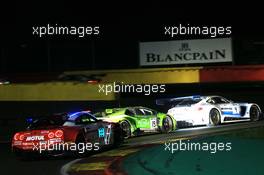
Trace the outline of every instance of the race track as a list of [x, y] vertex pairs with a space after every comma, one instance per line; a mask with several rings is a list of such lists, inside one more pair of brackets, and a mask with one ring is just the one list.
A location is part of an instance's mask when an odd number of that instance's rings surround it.
[[[74, 160], [75, 159], [70, 157], [68, 158], [63, 157], [41, 160], [29, 161], [25, 161], [17, 160], [10, 150], [10, 145], [7, 143], [2, 143], [0, 146], [0, 151], [1, 157], [0, 161], [1, 167], [1, 171], [0, 169], [1, 174], [16, 175], [49, 175], [60, 174], [61, 168], [64, 165]], [[258, 127], [260, 126], [264, 126], [264, 121], [257, 122], [246, 122], [234, 123], [226, 124], [215, 127], [203, 127], [180, 129], [175, 132], [167, 134], [155, 134], [127, 139], [123, 147], [126, 147], [147, 144], [160, 143], [172, 140], [179, 138], [186, 138], [199, 136], [204, 135], [206, 136], [224, 132], [229, 132], [235, 130]]]

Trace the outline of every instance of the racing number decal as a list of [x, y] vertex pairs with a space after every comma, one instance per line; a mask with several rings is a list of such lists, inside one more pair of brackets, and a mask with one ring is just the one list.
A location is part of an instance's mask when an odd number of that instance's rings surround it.
[[156, 128], [157, 127], [157, 123], [156, 119], [152, 119], [151, 122], [151, 128]]
[[101, 138], [105, 136], [105, 132], [104, 128], [99, 128], [98, 130], [98, 134], [99, 138]]
[[107, 127], [105, 128], [103, 127], [98, 129], [98, 136], [99, 138], [103, 138], [104, 140], [104, 144], [108, 145], [110, 143], [111, 133], [111, 125], [107, 125]]
[[234, 108], [236, 114], [237, 113], [238, 113], [237, 107]]
[[110, 143], [111, 133], [111, 125], [108, 125], [106, 129], [106, 134], [104, 135], [106, 135], [104, 140], [106, 145], [108, 145]]

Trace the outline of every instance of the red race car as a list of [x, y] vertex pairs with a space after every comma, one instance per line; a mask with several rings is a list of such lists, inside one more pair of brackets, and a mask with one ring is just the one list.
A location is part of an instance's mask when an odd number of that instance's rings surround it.
[[12, 141], [12, 149], [14, 153], [18, 156], [23, 157], [27, 157], [33, 155], [59, 155], [64, 154], [69, 152], [74, 154], [78, 156], [82, 156], [92, 151], [96, 151], [111, 147], [120, 145], [124, 139], [124, 133], [119, 125], [115, 123], [106, 122], [99, 120], [94, 116], [88, 112], [83, 111], [72, 114], [66, 114], [54, 115], [47, 117], [40, 118], [35, 120], [30, 119], [31, 123], [28, 127], [26, 131], [18, 132], [14, 134]]

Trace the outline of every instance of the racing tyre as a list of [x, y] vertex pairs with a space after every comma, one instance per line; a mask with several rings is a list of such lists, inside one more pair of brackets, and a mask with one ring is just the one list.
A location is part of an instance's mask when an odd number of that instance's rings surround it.
[[250, 120], [252, 121], [256, 121], [260, 120], [260, 112], [259, 108], [255, 105], [252, 105], [249, 112], [250, 114]]
[[221, 117], [219, 111], [217, 109], [213, 108], [214, 109], [211, 109], [209, 113], [210, 125], [211, 125], [215, 126], [220, 124], [221, 122]]
[[116, 124], [114, 131], [113, 142], [114, 147], [118, 147], [124, 142], [125, 134], [123, 130], [119, 124]]
[[162, 132], [165, 133], [171, 132], [173, 129], [173, 122], [171, 117], [169, 116], [165, 116], [167, 117], [163, 119], [162, 124]]
[[[78, 149], [78, 145], [81, 144], [86, 144], [86, 142], [83, 134], [81, 133], [79, 133], [76, 138], [75, 144], [76, 143]], [[85, 157], [87, 155], [87, 151], [85, 149], [83, 153], [83, 150], [78, 150], [77, 148], [74, 152], [75, 156], [78, 157]]]
[[131, 136], [131, 126], [129, 122], [125, 120], [126, 121], [122, 121], [120, 124], [121, 127], [124, 133], [124, 137], [127, 138]]

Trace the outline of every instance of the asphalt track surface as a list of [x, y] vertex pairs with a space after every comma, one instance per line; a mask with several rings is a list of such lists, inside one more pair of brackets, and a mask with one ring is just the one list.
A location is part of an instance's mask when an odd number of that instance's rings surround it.
[[[5, 175], [52, 175], [56, 174], [56, 175], [60, 174], [61, 167], [69, 162], [73, 161], [76, 158], [70, 157], [63, 157], [43, 159], [31, 161], [23, 161], [19, 160], [14, 156], [10, 150], [10, 145], [6, 143], [5, 144], [1, 143], [0, 146], [0, 174]], [[148, 144], [156, 143], [160, 143], [168, 141], [172, 141], [178, 138], [188, 138], [192, 137], [213, 135], [219, 133], [228, 132], [232, 132], [232, 130], [238, 130], [248, 128], [252, 128], [257, 127], [264, 126], [264, 120], [256, 122], [249, 122], [231, 123], [218, 126], [214, 127], [200, 127], [192, 128], [180, 129], [175, 132], [167, 134], [155, 134], [127, 139], [124, 146], [130, 146]]]

